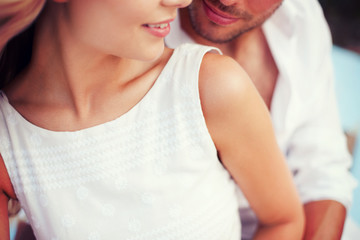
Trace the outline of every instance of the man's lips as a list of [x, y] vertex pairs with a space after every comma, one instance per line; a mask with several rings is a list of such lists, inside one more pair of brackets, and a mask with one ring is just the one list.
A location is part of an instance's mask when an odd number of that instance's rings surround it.
[[226, 13], [221, 11], [214, 7], [210, 5], [209, 5], [204, 1], [203, 0], [203, 5], [205, 13], [209, 19], [211, 21], [219, 25], [221, 25], [225, 26], [233, 23], [239, 20], [240, 18], [233, 17]]

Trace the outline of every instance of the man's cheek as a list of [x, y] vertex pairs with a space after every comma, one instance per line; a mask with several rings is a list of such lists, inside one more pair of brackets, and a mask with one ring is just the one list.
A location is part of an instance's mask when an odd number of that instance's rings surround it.
[[249, 8], [250, 8], [253, 13], [261, 13], [266, 12], [271, 9], [272, 9], [276, 6], [279, 6], [277, 5], [283, 1], [281, 0], [249, 0], [248, 3]]

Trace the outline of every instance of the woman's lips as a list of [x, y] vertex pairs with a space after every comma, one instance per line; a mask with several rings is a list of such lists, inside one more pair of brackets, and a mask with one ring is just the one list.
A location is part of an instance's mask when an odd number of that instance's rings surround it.
[[163, 38], [167, 36], [169, 34], [170, 30], [170, 21], [165, 21], [165, 22], [150, 24], [144, 24], [143, 27], [145, 27], [148, 32], [157, 37]]
[[203, 5], [205, 13], [207, 16], [209, 20], [219, 25], [221, 25], [225, 26], [233, 23], [239, 20], [239, 18], [231, 17], [232, 16], [227, 16], [226, 13], [220, 11], [213, 7], [209, 5], [204, 1], [203, 0]]

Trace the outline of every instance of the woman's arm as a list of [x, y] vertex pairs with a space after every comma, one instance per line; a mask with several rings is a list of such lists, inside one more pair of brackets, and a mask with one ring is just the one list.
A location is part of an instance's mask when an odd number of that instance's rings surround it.
[[248, 76], [236, 62], [230, 58], [212, 54], [207, 54], [204, 58], [200, 71], [199, 83], [200, 95], [203, 111], [209, 131], [216, 146], [222, 163], [230, 173], [242, 190], [259, 219], [260, 227], [254, 239], [302, 239], [304, 224], [304, 213], [289, 171], [282, 154], [277, 144], [268, 111]]
[[16, 198], [15, 194], [12, 187], [7, 171], [2, 158], [0, 154], [0, 239], [4, 239], [5, 240], [10, 238], [9, 231], [8, 209], [8, 204], [9, 198]]

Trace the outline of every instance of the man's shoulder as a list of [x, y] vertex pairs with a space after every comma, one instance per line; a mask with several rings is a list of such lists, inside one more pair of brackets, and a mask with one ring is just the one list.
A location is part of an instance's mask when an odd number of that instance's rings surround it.
[[285, 0], [280, 7], [273, 15], [269, 20], [269, 22], [274, 21], [280, 21], [283, 26], [287, 24], [294, 25], [291, 27], [301, 28], [307, 31], [310, 31], [315, 29], [322, 28], [326, 25], [326, 20], [324, 16], [322, 8], [318, 1], [319, 0]]
[[317, 0], [285, 0], [282, 5], [264, 25], [263, 28], [267, 40], [270, 46], [272, 53], [279, 62], [283, 59], [289, 60], [289, 56], [296, 57], [290, 59], [298, 63], [292, 66], [305, 67], [306, 70], [309, 67], [318, 67], [319, 63], [324, 60], [324, 55], [328, 56], [331, 49], [332, 43], [330, 31], [320, 5]]
[[291, 9], [297, 16], [301, 15], [303, 16], [310, 15], [310, 14], [322, 12], [322, 9], [320, 3], [319, 4], [318, 0], [284, 0], [283, 4], [282, 5], [279, 10], [283, 8]]

